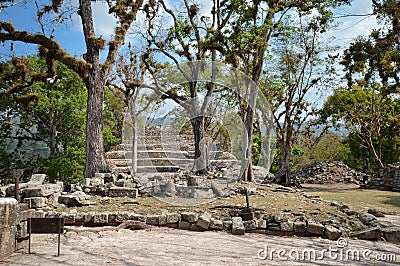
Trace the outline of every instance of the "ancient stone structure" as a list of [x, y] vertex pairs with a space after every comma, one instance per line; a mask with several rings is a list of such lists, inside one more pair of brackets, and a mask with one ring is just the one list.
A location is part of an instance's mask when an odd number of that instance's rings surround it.
[[0, 260], [8, 256], [14, 252], [15, 242], [15, 238], [17, 230], [17, 225], [18, 203], [16, 199], [10, 198], [0, 198]]
[[336, 161], [324, 161], [308, 165], [296, 171], [292, 174], [296, 179], [298, 183], [321, 184], [346, 183], [354, 183], [359, 184], [364, 182], [364, 180], [368, 179], [368, 175], [356, 171], [352, 169], [343, 163]]
[[383, 190], [396, 191], [400, 192], [400, 162], [393, 164], [389, 164], [383, 169], [382, 169], [377, 173], [370, 178], [366, 184], [362, 186], [364, 188], [379, 189]]

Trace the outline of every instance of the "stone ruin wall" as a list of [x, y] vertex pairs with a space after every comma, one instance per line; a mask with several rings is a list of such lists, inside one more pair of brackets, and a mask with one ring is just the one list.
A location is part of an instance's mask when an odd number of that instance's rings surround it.
[[17, 230], [17, 222], [18, 204], [16, 199], [10, 198], [0, 198], [0, 260], [10, 255], [14, 252], [15, 244], [15, 238]]
[[400, 192], [400, 162], [398, 162], [394, 164], [389, 164], [383, 169], [382, 169], [376, 174], [371, 177], [367, 184], [363, 186], [364, 188], [377, 189], [383, 190], [396, 191]]

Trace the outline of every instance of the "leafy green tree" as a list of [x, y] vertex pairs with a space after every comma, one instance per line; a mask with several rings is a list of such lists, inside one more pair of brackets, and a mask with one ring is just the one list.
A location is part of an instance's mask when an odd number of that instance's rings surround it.
[[[87, 0], [73, 1], [55, 0], [35, 1], [37, 9], [32, 9], [32, 13], [39, 24], [40, 31], [17, 29], [12, 21], [0, 21], [0, 42], [17, 41], [37, 46], [41, 56], [46, 58], [48, 71], [41, 72], [40, 78], [52, 78], [54, 74], [54, 62], [59, 61], [78, 74], [86, 86], [88, 97], [86, 127], [86, 162], [85, 173], [88, 178], [93, 177], [95, 173], [108, 170], [105, 159], [103, 144], [103, 114], [104, 88], [115, 62], [119, 50], [124, 43], [126, 35], [132, 24], [136, 19], [137, 14], [144, 4], [144, 0], [130, 1], [123, 0], [111, 1], [104, 1], [108, 8], [108, 12], [114, 16], [116, 24], [114, 33], [107, 42], [102, 36], [97, 36], [95, 32], [92, 6], [97, 1]], [[73, 56], [66, 51], [57, 40], [57, 25], [66, 23], [66, 18], [71, 17], [73, 13], [78, 14], [82, 23], [83, 35], [85, 42], [86, 53], [83, 55], [83, 59]], [[6, 0], [1, 2], [2, 11], [17, 5], [23, 5], [25, 1]], [[7, 90], [1, 93], [10, 94], [18, 94], [19, 86], [11, 86]], [[156, 1], [149, 1], [144, 7], [150, 7]], [[103, 61], [100, 55], [103, 51], [105, 55]]]
[[374, 90], [354, 85], [352, 89], [338, 88], [333, 95], [328, 98], [321, 110], [321, 118], [339, 129], [344, 127], [349, 133], [348, 137], [351, 144], [353, 143], [352, 150], [360, 154], [362, 150], [367, 151], [370, 158], [374, 161], [377, 168], [383, 168], [385, 164], [399, 160], [400, 130], [400, 103], [399, 99], [385, 97], [380, 92], [380, 87]]
[[[33, 152], [39, 154], [42, 160], [38, 160], [49, 168], [38, 166], [41, 170], [47, 172], [51, 180], [60, 180], [67, 181], [71, 178], [75, 179], [82, 178], [84, 173], [84, 167], [81, 163], [85, 161], [84, 150], [84, 126], [86, 118], [86, 104], [87, 94], [85, 86], [77, 74], [71, 71], [63, 64], [57, 63], [55, 67], [55, 78], [44, 81], [37, 81], [26, 83], [24, 88], [20, 90], [21, 95], [35, 95], [35, 100], [24, 101], [15, 94], [6, 95], [0, 101], [0, 109], [1, 138], [5, 143], [4, 147], [9, 146], [8, 151], [15, 148], [18, 152], [14, 151], [14, 157], [19, 155], [25, 160], [33, 156], [28, 154], [27, 146], [33, 146], [40, 145], [46, 149]], [[12, 62], [4, 62], [0, 74], [1, 84], [14, 83], [15, 77], [9, 74], [16, 72]], [[28, 67], [32, 69], [32, 73], [36, 73], [42, 69], [47, 69], [46, 60], [35, 57], [22, 58]], [[65, 171], [79, 164], [80, 171]], [[64, 157], [64, 163], [57, 163], [60, 157]], [[73, 149], [78, 156], [70, 156]], [[30, 79], [28, 74], [25, 79]]]

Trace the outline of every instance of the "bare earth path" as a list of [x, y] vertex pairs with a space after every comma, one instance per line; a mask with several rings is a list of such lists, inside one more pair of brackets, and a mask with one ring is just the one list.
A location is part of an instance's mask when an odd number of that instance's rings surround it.
[[[0, 265], [117, 265], [345, 265], [400, 265], [400, 245], [383, 242], [375, 242], [355, 240], [348, 240], [348, 246], [343, 249], [338, 249], [336, 241], [316, 238], [279, 237], [255, 234], [247, 234], [243, 236], [234, 236], [225, 232], [195, 232], [153, 227], [151, 229], [134, 231], [129, 230], [109, 231], [99, 233], [87, 232], [69, 232], [62, 238], [61, 255], [57, 258], [57, 235], [33, 235], [32, 248], [33, 254], [29, 255], [26, 251], [15, 253]], [[352, 255], [346, 256], [351, 260], [347, 262], [345, 254], [341, 257], [339, 251], [360, 251], [360, 260], [354, 260]], [[320, 257], [324, 249], [328, 250], [331, 246], [332, 252], [330, 256], [327, 250], [324, 259], [315, 259], [304, 249], [314, 249], [316, 257]], [[280, 260], [277, 252], [272, 249], [282, 249], [287, 252], [281, 257], [290, 261]], [[372, 260], [378, 256], [386, 256], [387, 262]], [[300, 259], [304, 256], [305, 260], [301, 262], [292, 260], [299, 254]], [[269, 256], [259, 250], [267, 247]], [[266, 260], [260, 260], [257, 255], [266, 256]], [[364, 259], [361, 255], [367, 251], [368, 258]], [[271, 251], [274, 257], [271, 261]], [[395, 256], [397, 261], [392, 261]], [[392, 254], [390, 258], [387, 254]]]

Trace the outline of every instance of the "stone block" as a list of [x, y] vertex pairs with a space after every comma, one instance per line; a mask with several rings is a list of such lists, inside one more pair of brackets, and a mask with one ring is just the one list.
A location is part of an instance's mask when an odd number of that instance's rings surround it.
[[261, 229], [265, 230], [267, 227], [267, 221], [265, 220], [257, 220], [257, 229]]
[[46, 175], [44, 174], [33, 174], [31, 177], [29, 182], [28, 183], [28, 184], [41, 185], [43, 184], [46, 178]]
[[94, 217], [95, 213], [93, 212], [87, 212], [89, 213], [84, 213], [84, 223], [94, 223]]
[[381, 229], [378, 227], [374, 227], [370, 228], [353, 233], [349, 236], [353, 237], [357, 237], [358, 239], [367, 240], [379, 240], [383, 235]]
[[192, 231], [194, 231], [201, 232], [206, 230], [204, 228], [197, 225], [197, 223], [193, 223], [195, 224], [191, 224], [190, 229]]
[[129, 213], [128, 218], [129, 216], [129, 220], [131, 220], [140, 221], [145, 223], [147, 219], [146, 215], [144, 215], [136, 213]]
[[27, 209], [29, 210], [20, 211], [19, 214], [18, 219], [21, 223], [21, 221], [25, 221], [29, 218], [34, 218], [35, 214], [35, 210], [31, 209]]
[[167, 224], [176, 223], [178, 223], [180, 220], [180, 214], [176, 213], [166, 213], [166, 220]]
[[386, 241], [398, 244], [400, 244], [400, 227], [396, 226], [392, 226], [394, 227], [389, 227], [382, 229], [383, 234]]
[[118, 187], [114, 186], [114, 187], [109, 188], [108, 192], [108, 196], [111, 197], [124, 197], [137, 198], [138, 194], [138, 190], [137, 188], [123, 187]]
[[190, 223], [194, 223], [197, 222], [198, 218], [198, 214], [193, 212], [182, 212], [181, 215], [182, 220]]
[[210, 221], [209, 229], [212, 230], [223, 230], [224, 228], [223, 222], [220, 220], [215, 218], [211, 218]]
[[324, 235], [324, 225], [316, 221], [308, 221], [307, 224], [307, 233], [311, 235]]
[[23, 202], [28, 204], [30, 208], [34, 209], [46, 207], [47, 205], [47, 198], [43, 197], [33, 197], [29, 198], [25, 198]]
[[14, 252], [16, 231], [17, 215], [18, 207], [18, 203], [15, 199], [11, 198], [0, 198], [0, 260], [10, 255]]
[[188, 222], [184, 221], [179, 221], [178, 229], [185, 230], [190, 230], [191, 226], [192, 225]]
[[232, 217], [232, 234], [235, 235], [244, 235], [245, 233], [245, 228], [241, 217]]
[[223, 222], [223, 226], [225, 230], [231, 230], [232, 228], [232, 220], [224, 220]]
[[340, 238], [342, 234], [342, 231], [330, 225], [325, 225], [325, 235], [328, 239], [332, 240], [336, 240]]
[[302, 221], [298, 221], [294, 222], [294, 232], [297, 234], [305, 234], [306, 232], [306, 223]]
[[289, 221], [288, 220], [288, 216], [287, 218], [286, 214], [282, 213], [280, 213], [273, 216], [274, 217], [274, 221], [278, 223], [285, 222]]
[[96, 224], [107, 224], [108, 222], [108, 213], [95, 213], [93, 217], [93, 222]]
[[151, 225], [157, 225], [157, 226], [159, 225], [160, 217], [159, 215], [147, 215], [146, 222], [146, 224]]
[[196, 223], [197, 225], [198, 226], [204, 229], [208, 229], [210, 224], [211, 218], [212, 217], [210, 213], [206, 212], [204, 212], [198, 219]]
[[161, 226], [165, 226], [167, 223], [167, 218], [166, 214], [161, 214], [163, 215], [160, 215], [159, 221], [159, 225]]
[[246, 233], [248, 231], [255, 230], [257, 229], [257, 225], [255, 220], [252, 220], [248, 221], [243, 221], [243, 222], [245, 229]]
[[293, 232], [294, 230], [294, 223], [289, 221], [288, 222], [284, 222], [280, 223], [280, 225], [281, 231], [286, 233], [289, 232]]
[[49, 184], [41, 185], [37, 187], [32, 188], [28, 188], [24, 190], [26, 199], [27, 198], [32, 197], [46, 197], [51, 195], [55, 193], [61, 193], [63, 190], [63, 186], [61, 181], [61, 184]]
[[65, 225], [74, 225], [75, 223], [76, 213], [66, 213], [62, 215], [64, 217], [64, 221]]

